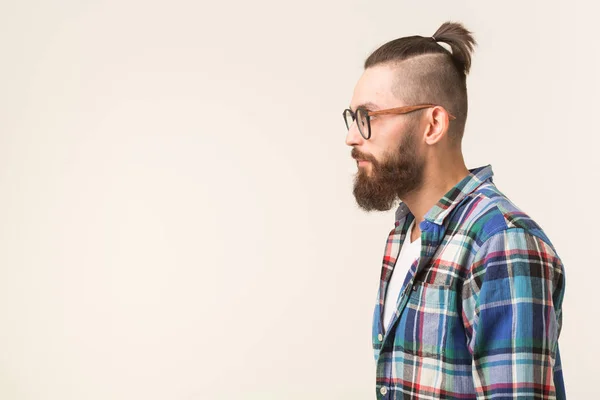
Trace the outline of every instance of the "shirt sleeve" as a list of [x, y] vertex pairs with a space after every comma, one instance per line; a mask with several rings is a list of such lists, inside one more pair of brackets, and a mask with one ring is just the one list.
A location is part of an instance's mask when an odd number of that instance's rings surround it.
[[472, 376], [478, 399], [507, 398], [547, 399], [556, 398], [554, 370], [558, 347], [558, 341], [562, 320], [562, 302], [564, 294], [564, 269], [561, 261], [551, 246], [538, 237], [519, 228], [509, 228], [493, 235], [484, 242], [478, 250], [466, 276], [462, 292], [462, 316], [467, 336], [467, 341], [472, 357]]

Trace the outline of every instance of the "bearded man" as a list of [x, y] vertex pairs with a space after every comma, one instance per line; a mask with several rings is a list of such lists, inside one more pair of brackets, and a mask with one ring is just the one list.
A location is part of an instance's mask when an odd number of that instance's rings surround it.
[[[390, 209], [398, 201], [394, 228], [387, 239], [372, 327], [376, 374], [376, 393], [379, 399], [563, 399], [565, 395], [558, 344], [562, 321], [562, 308], [565, 286], [563, 264], [551, 242], [538, 224], [508, 199], [494, 184], [491, 164], [468, 170], [460, 150], [468, 109], [466, 81], [475, 42], [472, 34], [462, 24], [446, 22], [431, 37], [413, 36], [392, 40], [374, 51], [365, 61], [363, 73], [355, 87], [350, 106], [343, 114], [348, 130], [346, 142], [358, 167], [353, 192], [358, 205], [366, 211]], [[515, 148], [509, 145], [506, 150], [509, 155]]]

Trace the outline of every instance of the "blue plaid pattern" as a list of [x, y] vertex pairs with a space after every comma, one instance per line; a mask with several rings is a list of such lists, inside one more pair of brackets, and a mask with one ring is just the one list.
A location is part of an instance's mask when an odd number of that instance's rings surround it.
[[395, 226], [387, 240], [373, 322], [373, 345], [376, 364], [376, 394], [381, 399], [566, 399], [558, 343], [562, 320], [562, 305], [565, 287], [563, 264], [552, 244], [541, 228], [495, 187], [491, 165], [470, 169], [470, 174], [449, 191], [425, 216], [425, 220], [420, 224], [422, 245], [420, 258], [415, 261], [406, 277], [396, 305], [396, 313], [389, 325], [383, 330], [383, 308], [386, 290], [399, 252], [414, 217], [403, 202], [397, 208]]

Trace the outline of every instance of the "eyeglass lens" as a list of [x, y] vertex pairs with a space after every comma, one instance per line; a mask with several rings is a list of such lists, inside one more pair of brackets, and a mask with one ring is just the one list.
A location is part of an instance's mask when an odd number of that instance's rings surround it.
[[[356, 115], [358, 128], [360, 133], [365, 139], [369, 138], [369, 124], [367, 118], [367, 111], [363, 109], [359, 108], [354, 114]], [[350, 127], [354, 121], [354, 116], [351, 110], [348, 109], [344, 111], [344, 118], [348, 130]]]

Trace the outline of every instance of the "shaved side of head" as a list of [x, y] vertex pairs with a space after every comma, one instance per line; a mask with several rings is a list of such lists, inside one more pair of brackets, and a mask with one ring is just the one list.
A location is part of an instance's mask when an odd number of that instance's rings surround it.
[[443, 54], [427, 54], [417, 56], [394, 64], [398, 71], [396, 79], [392, 90], [395, 96], [400, 99], [408, 105], [431, 103], [443, 106], [446, 110], [457, 118], [449, 127], [448, 135], [453, 144], [460, 143], [465, 127], [468, 110], [468, 100], [465, 80], [462, 79], [452, 64], [446, 59], [450, 56]]

